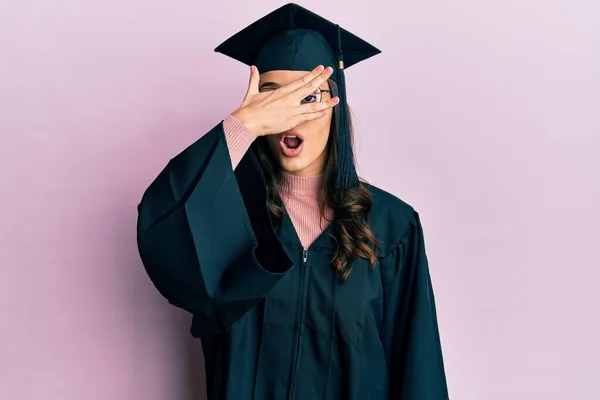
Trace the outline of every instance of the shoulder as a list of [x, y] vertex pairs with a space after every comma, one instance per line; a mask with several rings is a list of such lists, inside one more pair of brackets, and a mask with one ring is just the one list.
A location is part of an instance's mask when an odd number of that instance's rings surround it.
[[409, 229], [413, 226], [418, 223], [418, 214], [414, 207], [395, 195], [381, 188], [369, 183], [362, 181], [362, 185], [369, 191], [372, 201], [372, 207], [368, 218], [369, 226], [379, 242], [378, 251], [378, 256], [382, 257], [395, 249], [399, 244]]

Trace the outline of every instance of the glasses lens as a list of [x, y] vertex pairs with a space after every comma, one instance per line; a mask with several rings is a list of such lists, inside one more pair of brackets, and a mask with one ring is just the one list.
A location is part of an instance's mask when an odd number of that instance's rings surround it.
[[320, 89], [318, 89], [310, 95], [304, 98], [301, 102], [301, 104], [307, 104], [311, 103], [320, 102], [322, 99], [322, 94]]

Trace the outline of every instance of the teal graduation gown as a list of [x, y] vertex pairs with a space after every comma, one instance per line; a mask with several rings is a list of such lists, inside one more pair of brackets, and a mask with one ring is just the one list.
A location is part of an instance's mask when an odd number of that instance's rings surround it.
[[138, 248], [145, 270], [158, 291], [173, 305], [193, 314], [191, 334], [201, 340], [204, 351], [208, 400], [279, 400], [283, 399], [306, 400], [326, 399], [341, 400], [444, 400], [448, 396], [433, 293], [419, 217], [412, 207], [387, 192], [366, 184], [374, 200], [368, 223], [380, 242], [375, 268], [362, 259], [355, 260], [350, 278], [344, 282], [338, 279], [331, 262], [335, 247], [331, 225], [305, 251], [289, 218], [285, 214], [280, 230], [274, 231], [269, 220], [264, 179], [253, 150], [248, 151], [233, 171], [222, 122], [172, 159], [146, 190], [138, 207]]

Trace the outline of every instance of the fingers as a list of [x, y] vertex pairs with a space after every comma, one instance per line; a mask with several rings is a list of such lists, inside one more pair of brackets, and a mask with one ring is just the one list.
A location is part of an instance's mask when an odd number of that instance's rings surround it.
[[248, 85], [247, 95], [254, 94], [258, 94], [259, 90], [260, 74], [257, 67], [255, 66], [251, 66], [251, 71], [249, 81], [249, 87]]
[[293, 81], [286, 85], [281, 87], [279, 90], [282, 93], [290, 93], [307, 84], [325, 72], [325, 69], [321, 64], [314, 69], [297, 80]]
[[323, 110], [315, 112], [314, 112], [298, 115], [293, 118], [294, 124], [294, 126], [296, 126], [304, 123], [310, 121], [321, 118], [327, 115], [327, 110]]
[[303, 85], [296, 89], [293, 96], [297, 96], [301, 99], [315, 92], [333, 73], [333, 68], [329, 67], [315, 77], [311, 79]]
[[294, 123], [297, 125], [310, 121], [324, 117], [328, 112], [328, 110], [339, 104], [339, 97], [335, 97], [325, 102], [315, 103], [306, 104], [298, 106], [296, 110], [297, 114], [294, 118]]
[[298, 115], [313, 113], [317, 113], [322, 111], [326, 111], [330, 109], [339, 104], [339, 97], [336, 96], [326, 101], [310, 103], [297, 106], [295, 113]]

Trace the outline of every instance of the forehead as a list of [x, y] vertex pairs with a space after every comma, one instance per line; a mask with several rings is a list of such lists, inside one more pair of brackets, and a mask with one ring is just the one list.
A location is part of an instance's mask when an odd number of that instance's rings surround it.
[[[274, 70], [261, 74], [260, 79], [260, 85], [268, 82], [278, 84], [279, 86], [283, 86], [303, 77], [311, 71], [303, 71], [281, 70]], [[329, 85], [327, 81], [326, 81], [321, 85], [321, 89], [329, 89]]]

